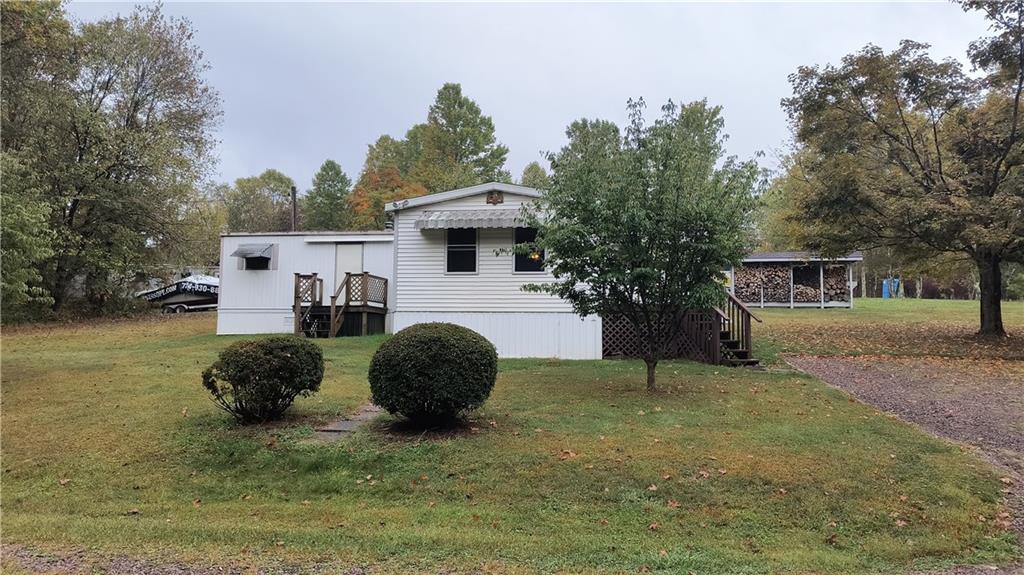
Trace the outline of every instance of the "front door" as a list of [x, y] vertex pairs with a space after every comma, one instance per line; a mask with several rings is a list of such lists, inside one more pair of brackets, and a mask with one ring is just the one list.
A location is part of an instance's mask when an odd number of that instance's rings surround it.
[[358, 274], [363, 272], [363, 247], [361, 243], [356, 243], [344, 244], [338, 243], [336, 247], [335, 290], [339, 287], [344, 280], [346, 273]]

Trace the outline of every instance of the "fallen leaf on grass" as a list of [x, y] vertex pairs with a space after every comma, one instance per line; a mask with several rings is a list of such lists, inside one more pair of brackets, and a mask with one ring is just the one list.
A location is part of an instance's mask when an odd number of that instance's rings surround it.
[[649, 530], [654, 531], [658, 530], [660, 528], [660, 524], [656, 523], [658, 522], [652, 522], [648, 527]]
[[201, 507], [202, 501], [200, 498], [197, 498], [192, 501], [193, 507], [197, 508]]
[[62, 486], [66, 486], [70, 483], [71, 479], [67, 478], [63, 478], [59, 480], [59, 484]]
[[680, 507], [680, 503], [678, 501], [674, 500], [669, 500], [667, 503], [668, 508], [677, 509]]
[[566, 460], [574, 458], [578, 456], [577, 453], [569, 449], [562, 449], [558, 456], [560, 460]]
[[654, 484], [652, 484], [648, 486], [647, 490], [650, 491], [657, 491], [658, 487]]

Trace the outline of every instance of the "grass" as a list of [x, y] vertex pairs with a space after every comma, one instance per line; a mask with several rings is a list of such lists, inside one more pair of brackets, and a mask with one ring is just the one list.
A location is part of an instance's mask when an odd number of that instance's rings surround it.
[[1002, 341], [994, 341], [974, 336], [979, 324], [979, 303], [975, 301], [922, 300], [912, 299], [863, 299], [857, 298], [853, 309], [764, 308], [752, 310], [764, 323], [754, 323], [755, 355], [770, 363], [779, 363], [778, 353], [807, 353], [819, 355], [884, 355], [929, 356], [1024, 360], [1024, 301], [1002, 302], [1004, 325], [1010, 337]]
[[381, 337], [320, 340], [329, 362], [321, 394], [298, 401], [286, 423], [240, 429], [212, 405], [199, 384], [199, 373], [232, 338], [213, 336], [213, 316], [192, 315], [84, 326], [8, 329], [3, 336], [2, 493], [4, 541], [47, 549], [86, 548], [101, 554], [125, 554], [201, 563], [373, 565], [375, 572], [482, 572], [827, 573], [892, 572], [964, 562], [1006, 562], [1019, 555], [1013, 535], [990, 521], [1001, 511], [1001, 484], [992, 470], [959, 447], [934, 439], [806, 376], [783, 370], [736, 370], [679, 362], [660, 365], [661, 394], [643, 392], [643, 364], [631, 361], [503, 360], [495, 393], [468, 430], [449, 436], [413, 436], [389, 432], [385, 420], [332, 445], [311, 442], [311, 424], [352, 411], [367, 400], [366, 367]]

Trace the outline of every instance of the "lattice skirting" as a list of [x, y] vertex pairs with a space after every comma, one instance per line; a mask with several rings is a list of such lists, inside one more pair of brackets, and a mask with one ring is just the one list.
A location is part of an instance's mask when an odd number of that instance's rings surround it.
[[[675, 339], [669, 346], [667, 357], [690, 359], [707, 363], [719, 363], [720, 357], [718, 334], [714, 330], [721, 330], [721, 325], [713, 311], [696, 310], [683, 313], [674, 320], [683, 322]], [[643, 344], [632, 324], [624, 316], [602, 317], [602, 353], [604, 357], [641, 357]]]

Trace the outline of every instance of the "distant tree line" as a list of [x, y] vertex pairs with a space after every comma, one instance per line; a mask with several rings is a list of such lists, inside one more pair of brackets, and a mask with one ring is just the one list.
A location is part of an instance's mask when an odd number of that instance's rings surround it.
[[[229, 183], [211, 183], [216, 141], [213, 135], [222, 115], [220, 97], [204, 78], [207, 65], [188, 20], [164, 16], [159, 5], [139, 6], [130, 14], [77, 25], [70, 22], [60, 1], [9, 1], [2, 4], [0, 171], [2, 321], [37, 320], [64, 313], [101, 314], [131, 309], [133, 289], [142, 282], [192, 267], [217, 266], [220, 234], [224, 232], [271, 232], [291, 229], [291, 177], [273, 169]], [[425, 122], [411, 127], [400, 140], [384, 135], [371, 144], [358, 179], [353, 183], [335, 160], [325, 160], [307, 190], [298, 190], [298, 227], [302, 230], [367, 230], [385, 228], [384, 205], [390, 201], [491, 181], [512, 181], [505, 165], [508, 148], [496, 141], [493, 121], [455, 84], [444, 84], [427, 112]], [[523, 172], [523, 181], [540, 187], [547, 182], [547, 174], [536, 161]]]
[[1020, 266], [1024, 264], [1024, 53], [1024, 2], [960, 1], [965, 10], [980, 10], [989, 22], [992, 35], [972, 42], [966, 53], [978, 74], [967, 74], [957, 60], [936, 61], [929, 56], [927, 45], [905, 40], [891, 53], [872, 45], [846, 57], [837, 65], [802, 67], [789, 77], [794, 94], [781, 102], [793, 125], [795, 144], [781, 175], [764, 199], [763, 231], [768, 243], [789, 243], [834, 255], [855, 248], [868, 249], [868, 265], [906, 271], [905, 280], [924, 275], [929, 269], [955, 275], [971, 274], [980, 303], [979, 334], [1004, 337], [1000, 300], [1021, 287]]
[[2, 315], [5, 322], [21, 317], [40, 318], [44, 312], [61, 312], [73, 300], [79, 310], [98, 313], [110, 311], [125, 303], [124, 292], [140, 274], [151, 274], [167, 263], [196, 261], [217, 232], [208, 226], [211, 215], [206, 199], [196, 191], [213, 165], [213, 131], [221, 116], [220, 98], [203, 78], [206, 65], [187, 21], [163, 16], [159, 4], [137, 8], [129, 15], [74, 26], [69, 22], [59, 1], [24, 2], [11, 0], [0, 7], [2, 46], [2, 129], [0, 133], [0, 161], [2, 165]]
[[[497, 142], [493, 120], [484, 114], [475, 102], [463, 94], [460, 84], [448, 83], [439, 89], [424, 122], [410, 127], [401, 140], [385, 134], [370, 144], [358, 179], [353, 183], [337, 162], [327, 159], [314, 177], [312, 187], [299, 198], [299, 230], [382, 230], [386, 224], [385, 204], [398, 200], [470, 186], [490, 181], [511, 182], [512, 178], [505, 166], [508, 148]], [[282, 231], [290, 229], [290, 190], [294, 182], [276, 170], [269, 170], [258, 176], [239, 179], [232, 185], [217, 186], [212, 197], [220, 200], [227, 211], [228, 228], [232, 231]], [[549, 183], [547, 172], [538, 162], [532, 162], [524, 170], [519, 183], [544, 189]]]

